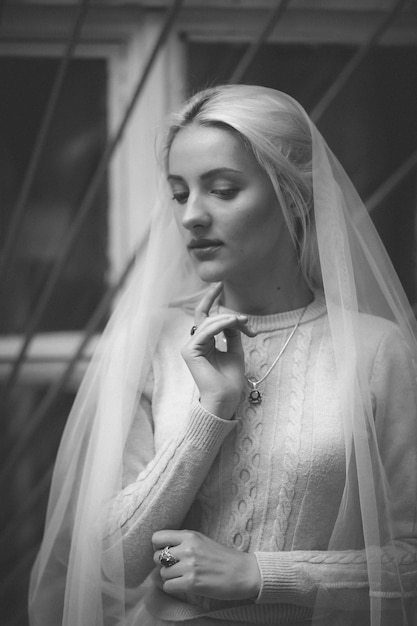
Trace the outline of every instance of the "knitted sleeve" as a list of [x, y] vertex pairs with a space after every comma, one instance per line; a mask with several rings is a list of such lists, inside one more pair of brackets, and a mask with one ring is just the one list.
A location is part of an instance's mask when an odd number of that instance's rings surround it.
[[126, 585], [134, 586], [142, 582], [154, 567], [151, 537], [156, 530], [167, 528], [174, 529], [179, 528], [218, 451], [223, 440], [234, 427], [236, 422], [224, 420], [208, 412], [197, 402], [192, 408], [186, 426], [173, 438], [169, 439], [156, 452], [154, 448], [151, 391], [149, 385], [140, 402], [126, 454], [127, 466], [124, 471], [124, 482], [128, 484], [113, 500], [107, 514], [105, 536], [105, 547], [107, 551], [106, 568], [111, 570], [112, 545], [122, 536], [125, 567]]
[[[371, 378], [375, 424], [381, 458], [390, 482], [390, 493], [397, 536], [393, 538], [399, 566], [404, 595], [417, 595], [417, 526], [416, 511], [417, 451], [416, 386], [414, 366], [401, 336], [396, 329], [391, 329], [381, 340], [374, 360]], [[289, 603], [313, 607], [318, 592], [328, 599], [328, 606], [336, 605], [339, 609], [366, 608], [369, 603], [369, 589], [366, 557], [363, 550], [325, 551], [298, 551], [280, 552], [255, 552], [262, 578], [262, 586], [256, 601], [260, 603]], [[390, 555], [390, 547], [384, 549], [384, 576], [397, 576], [396, 565]]]

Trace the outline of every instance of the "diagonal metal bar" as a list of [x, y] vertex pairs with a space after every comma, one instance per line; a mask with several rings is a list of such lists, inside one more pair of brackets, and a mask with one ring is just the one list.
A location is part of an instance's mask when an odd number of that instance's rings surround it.
[[142, 252], [146, 244], [148, 233], [145, 233], [136, 251], [130, 258], [117, 282], [108, 288], [86, 326], [83, 338], [78, 347], [60, 378], [53, 382], [35, 410], [28, 415], [25, 428], [21, 436], [2, 464], [2, 468], [0, 476], [0, 486], [5, 482], [15, 466], [20, 460], [22, 454], [30, 443], [38, 429], [45, 419], [53, 404], [71, 376], [78, 362], [82, 357], [89, 341], [105, 317], [115, 296], [122, 287], [131, 271], [138, 257]]
[[313, 109], [310, 114], [312, 120], [317, 123], [352, 75], [393, 22], [403, 9], [408, 0], [397, 0], [389, 12], [373, 32], [368, 40], [358, 48], [357, 52], [353, 56], [347, 63], [329, 89], [327, 90]]
[[369, 212], [372, 212], [383, 200], [386, 197], [398, 186], [407, 175], [417, 168], [417, 150], [415, 150], [383, 183], [365, 202], [365, 204]]
[[284, 14], [288, 5], [291, 0], [279, 0], [275, 8], [271, 12], [261, 32], [255, 41], [252, 42], [241, 58], [233, 72], [228, 82], [231, 84], [241, 82], [248, 69], [262, 46], [269, 36], [275, 26]]
[[160, 50], [170, 33], [184, 0], [175, 0], [168, 13], [159, 35], [131, 98], [119, 127], [115, 134], [107, 144], [90, 183], [83, 198], [75, 219], [71, 225], [65, 241], [57, 258], [56, 263], [49, 276], [27, 328], [25, 338], [20, 352], [15, 362], [9, 377], [5, 384], [5, 391], [9, 394], [16, 381], [28, 347], [41, 320], [47, 308], [49, 301], [68, 258], [73, 248], [83, 224], [91, 209], [92, 205], [106, 172], [107, 168], [122, 137]]
[[47, 137], [68, 68], [79, 40], [81, 31], [89, 8], [90, 0], [80, 0], [79, 7], [67, 45], [57, 70], [51, 91], [25, 174], [13, 211], [4, 246], [0, 254], [0, 285], [3, 280], [8, 267], [12, 261], [15, 249], [15, 245], [22, 222], [28, 199], [38, 167], [41, 155], [45, 145]]

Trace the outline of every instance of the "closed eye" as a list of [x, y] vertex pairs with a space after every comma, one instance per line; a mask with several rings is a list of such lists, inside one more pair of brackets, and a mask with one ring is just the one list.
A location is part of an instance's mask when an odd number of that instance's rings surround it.
[[239, 189], [237, 188], [218, 188], [220, 189], [215, 189], [211, 190], [211, 194], [216, 196], [224, 200], [230, 200], [234, 198], [235, 198], [239, 191]]
[[173, 194], [172, 199], [178, 203], [179, 204], [185, 204], [187, 201], [189, 195], [188, 192], [178, 192]]

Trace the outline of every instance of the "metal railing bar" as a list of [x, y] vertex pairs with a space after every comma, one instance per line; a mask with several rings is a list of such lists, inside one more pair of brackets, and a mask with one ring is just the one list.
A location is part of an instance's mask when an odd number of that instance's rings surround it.
[[248, 69], [252, 63], [258, 52], [261, 47], [267, 39], [275, 26], [284, 14], [288, 5], [291, 0], [279, 0], [277, 4], [270, 14], [259, 36], [249, 46], [238, 63], [231, 76], [228, 82], [231, 84], [241, 82]]
[[20, 462], [21, 456], [43, 422], [57, 397], [64, 387], [82, 357], [88, 343], [107, 313], [109, 307], [115, 296], [121, 289], [132, 269], [138, 256], [145, 246], [147, 238], [147, 232], [128, 261], [121, 275], [116, 283], [108, 288], [95, 310], [86, 327], [83, 338], [61, 377], [51, 384], [46, 393], [35, 410], [28, 415], [25, 428], [21, 436], [3, 462], [0, 477], [0, 485], [4, 484], [16, 463]]
[[15, 250], [15, 245], [22, 223], [29, 195], [38, 167], [50, 127], [57, 105], [69, 64], [79, 41], [81, 31], [89, 8], [90, 0], [80, 0], [79, 7], [68, 42], [67, 46], [59, 64], [41, 123], [18, 196], [12, 212], [11, 220], [3, 249], [0, 254], [0, 284], [2, 283], [7, 267], [11, 264]]
[[43, 316], [62, 271], [69, 256], [72, 251], [78, 235], [84, 222], [90, 211], [94, 200], [112, 157], [122, 137], [159, 52], [169, 35], [182, 4], [185, 0], [175, 0], [169, 11], [163, 26], [127, 107], [122, 120], [115, 134], [108, 142], [80, 205], [78, 212], [71, 225], [65, 241], [58, 256], [27, 327], [25, 339], [9, 376], [5, 384], [5, 391], [9, 394], [16, 381], [28, 347]]
[[417, 150], [415, 150], [372, 194], [365, 202], [365, 204], [369, 212], [375, 210], [380, 203], [398, 186], [407, 175], [417, 168]]
[[338, 76], [310, 113], [311, 118], [317, 125], [317, 123], [333, 101], [354, 72], [366, 57], [371, 50], [400, 13], [404, 7], [408, 0], [398, 0], [391, 9], [378, 25], [368, 40], [361, 45], [353, 56], [342, 69]]

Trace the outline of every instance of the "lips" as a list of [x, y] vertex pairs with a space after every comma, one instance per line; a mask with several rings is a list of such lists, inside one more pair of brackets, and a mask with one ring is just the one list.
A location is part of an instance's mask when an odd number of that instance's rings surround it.
[[195, 259], [202, 262], [211, 260], [215, 257], [223, 245], [222, 241], [203, 238], [199, 239], [194, 239], [190, 241], [188, 245], [188, 249], [190, 253]]
[[203, 238], [199, 239], [194, 239], [189, 242], [188, 247], [191, 250], [205, 250], [217, 248], [222, 245], [223, 245], [221, 241], [217, 240], [214, 240]]

